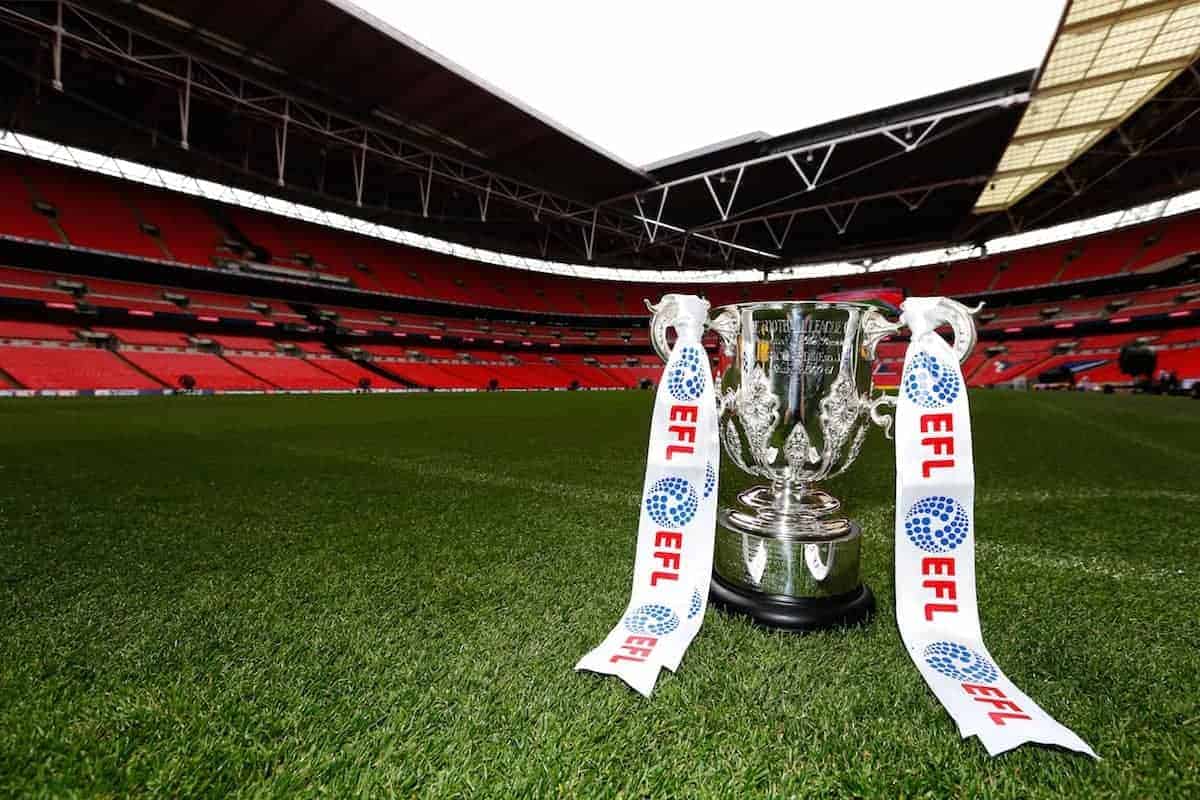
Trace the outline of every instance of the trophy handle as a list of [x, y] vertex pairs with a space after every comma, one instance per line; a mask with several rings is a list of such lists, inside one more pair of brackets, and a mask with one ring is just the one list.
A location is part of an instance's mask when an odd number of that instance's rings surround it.
[[[983, 303], [972, 309], [957, 301], [943, 298], [917, 298], [922, 305], [921, 312], [932, 330], [946, 323], [951, 327], [954, 337], [951, 346], [960, 363], [965, 361], [977, 343], [977, 332], [973, 317], [983, 307]], [[873, 308], [865, 312], [863, 323], [864, 345], [868, 359], [874, 360], [877, 346], [880, 341], [905, 327], [904, 322], [892, 322]], [[883, 429], [888, 439], [892, 438], [893, 416], [884, 410], [888, 407], [895, 408], [896, 397], [881, 390], [866, 403], [871, 421]]]
[[[658, 304], [652, 304], [647, 298], [643, 301], [652, 315], [649, 329], [650, 341], [656, 353], [665, 364], [669, 360], [671, 348], [667, 335], [668, 328], [676, 327], [682, 322], [692, 319], [676, 294], [668, 294], [663, 297]], [[740, 323], [737, 313], [731, 309], [727, 309], [712, 319], [704, 318], [703, 327], [717, 332], [725, 349], [730, 352], [736, 341], [738, 328]], [[693, 313], [701, 307], [707, 311], [707, 302], [701, 301], [703, 306], [695, 306], [691, 309]], [[683, 302], [697, 299], [684, 297]]]
[[[874, 308], [865, 311], [862, 325], [866, 355], [868, 361], [874, 361], [878, 344], [884, 339], [900, 331], [904, 327], [902, 323], [890, 321]], [[893, 417], [885, 412], [886, 406], [894, 408], [896, 401], [895, 396], [879, 389], [876, 394], [866, 402], [866, 408], [872, 422], [882, 428], [888, 440], [892, 438]], [[872, 383], [872, 392], [876, 390]]]
[[964, 362], [975, 348], [977, 341], [977, 332], [973, 316], [984, 307], [982, 301], [973, 309], [957, 301], [943, 297], [937, 298], [914, 298], [911, 302], [916, 301], [921, 303], [920, 313], [933, 329], [945, 325], [950, 325], [954, 336], [951, 346], [960, 363]]
[[670, 345], [667, 339], [667, 329], [674, 326], [679, 314], [679, 305], [674, 295], [669, 294], [662, 297], [658, 304], [652, 304], [649, 300], [644, 298], [644, 303], [652, 315], [649, 329], [650, 341], [656, 353], [665, 364], [669, 361], [670, 351]]

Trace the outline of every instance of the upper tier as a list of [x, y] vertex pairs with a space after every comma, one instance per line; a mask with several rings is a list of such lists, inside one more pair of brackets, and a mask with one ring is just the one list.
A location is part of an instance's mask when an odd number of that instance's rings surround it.
[[1079, 281], [1156, 269], [1200, 250], [1199, 214], [1175, 217], [1052, 245], [928, 267], [832, 278], [763, 283], [678, 285], [601, 281], [559, 276], [483, 264], [287, 218], [208, 201], [40, 161], [0, 156], [0, 234], [215, 268], [230, 259], [249, 259], [310, 275], [338, 276], [359, 289], [472, 306], [561, 314], [644, 316], [643, 298], [656, 297], [668, 289], [703, 294], [715, 305], [764, 299], [813, 297], [837, 290], [895, 286], [909, 294], [965, 296]]

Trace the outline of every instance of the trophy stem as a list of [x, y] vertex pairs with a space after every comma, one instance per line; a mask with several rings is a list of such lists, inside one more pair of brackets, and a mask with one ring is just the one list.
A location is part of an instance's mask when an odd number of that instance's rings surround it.
[[809, 515], [819, 518], [831, 516], [841, 508], [841, 501], [823, 490], [815, 488], [813, 482], [789, 477], [773, 479], [770, 489], [773, 500], [772, 507], [777, 513], [789, 515]]

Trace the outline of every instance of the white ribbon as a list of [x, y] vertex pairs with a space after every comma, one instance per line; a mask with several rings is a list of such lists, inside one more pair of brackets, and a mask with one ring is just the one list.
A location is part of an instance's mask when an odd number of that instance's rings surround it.
[[675, 326], [678, 338], [657, 389], [650, 434], [648, 458], [643, 491], [631, 599], [623, 617], [604, 641], [578, 662], [575, 669], [615, 675], [646, 697], [651, 694], [661, 668], [675, 671], [702, 624], [708, 601], [714, 546], [719, 445], [711, 368], [701, 341], [709, 304], [699, 297], [675, 295], [679, 306]]
[[[911, 331], [896, 410], [896, 618], [903, 641], [924, 679], [959, 727], [963, 739], [976, 734], [992, 756], [1029, 742], [1056, 745], [1097, 757], [1085, 742], [1046, 713], [1002, 674], [983, 644], [978, 614], [974, 564], [974, 474], [968, 397], [957, 357], [935, 329], [941, 320], [936, 309], [944, 298], [910, 298], [903, 303], [901, 320]], [[709, 303], [695, 296], [673, 295], [679, 305], [675, 325], [678, 337], [656, 393], [642, 501], [631, 600], [620, 622], [599, 646], [579, 660], [575, 669], [615, 675], [645, 696], [650, 696], [662, 667], [675, 671], [702, 624], [707, 605], [714, 544], [719, 446], [711, 370], [700, 340]]]
[[1056, 745], [1096, 757], [1092, 749], [1074, 733], [1054, 720], [1001, 672], [984, 645], [979, 621], [975, 576], [974, 507], [974, 473], [969, 404], [958, 359], [943, 338], [933, 330], [940, 321], [935, 308], [942, 298], [911, 298], [903, 302], [901, 320], [912, 331], [902, 375], [895, 420], [897, 486], [895, 538], [896, 617], [902, 640], [923, 678], [956, 723], [963, 738], [976, 734], [992, 756], [1029, 742]]

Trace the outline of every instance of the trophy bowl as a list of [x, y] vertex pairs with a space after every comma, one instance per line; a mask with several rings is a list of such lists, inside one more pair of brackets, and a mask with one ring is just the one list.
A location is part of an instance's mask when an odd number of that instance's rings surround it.
[[[871, 376], [877, 343], [903, 326], [889, 320], [872, 305], [852, 302], [787, 301], [736, 304], [712, 309], [706, 324], [719, 335], [719, 358], [715, 378], [719, 432], [723, 450], [711, 594], [715, 602], [765, 625], [792, 630], [807, 630], [863, 621], [874, 611], [874, 597], [860, 577], [861, 527], [841, 513], [842, 503], [818, 484], [843, 472], [856, 460], [872, 423], [890, 433], [891, 417], [884, 411], [895, 399], [874, 389]], [[939, 307], [944, 321], [953, 327], [956, 354], [964, 360], [976, 342], [972, 314], [961, 304], [945, 300]], [[676, 314], [671, 294], [652, 309], [651, 340], [660, 356], [668, 355], [667, 331]]]

